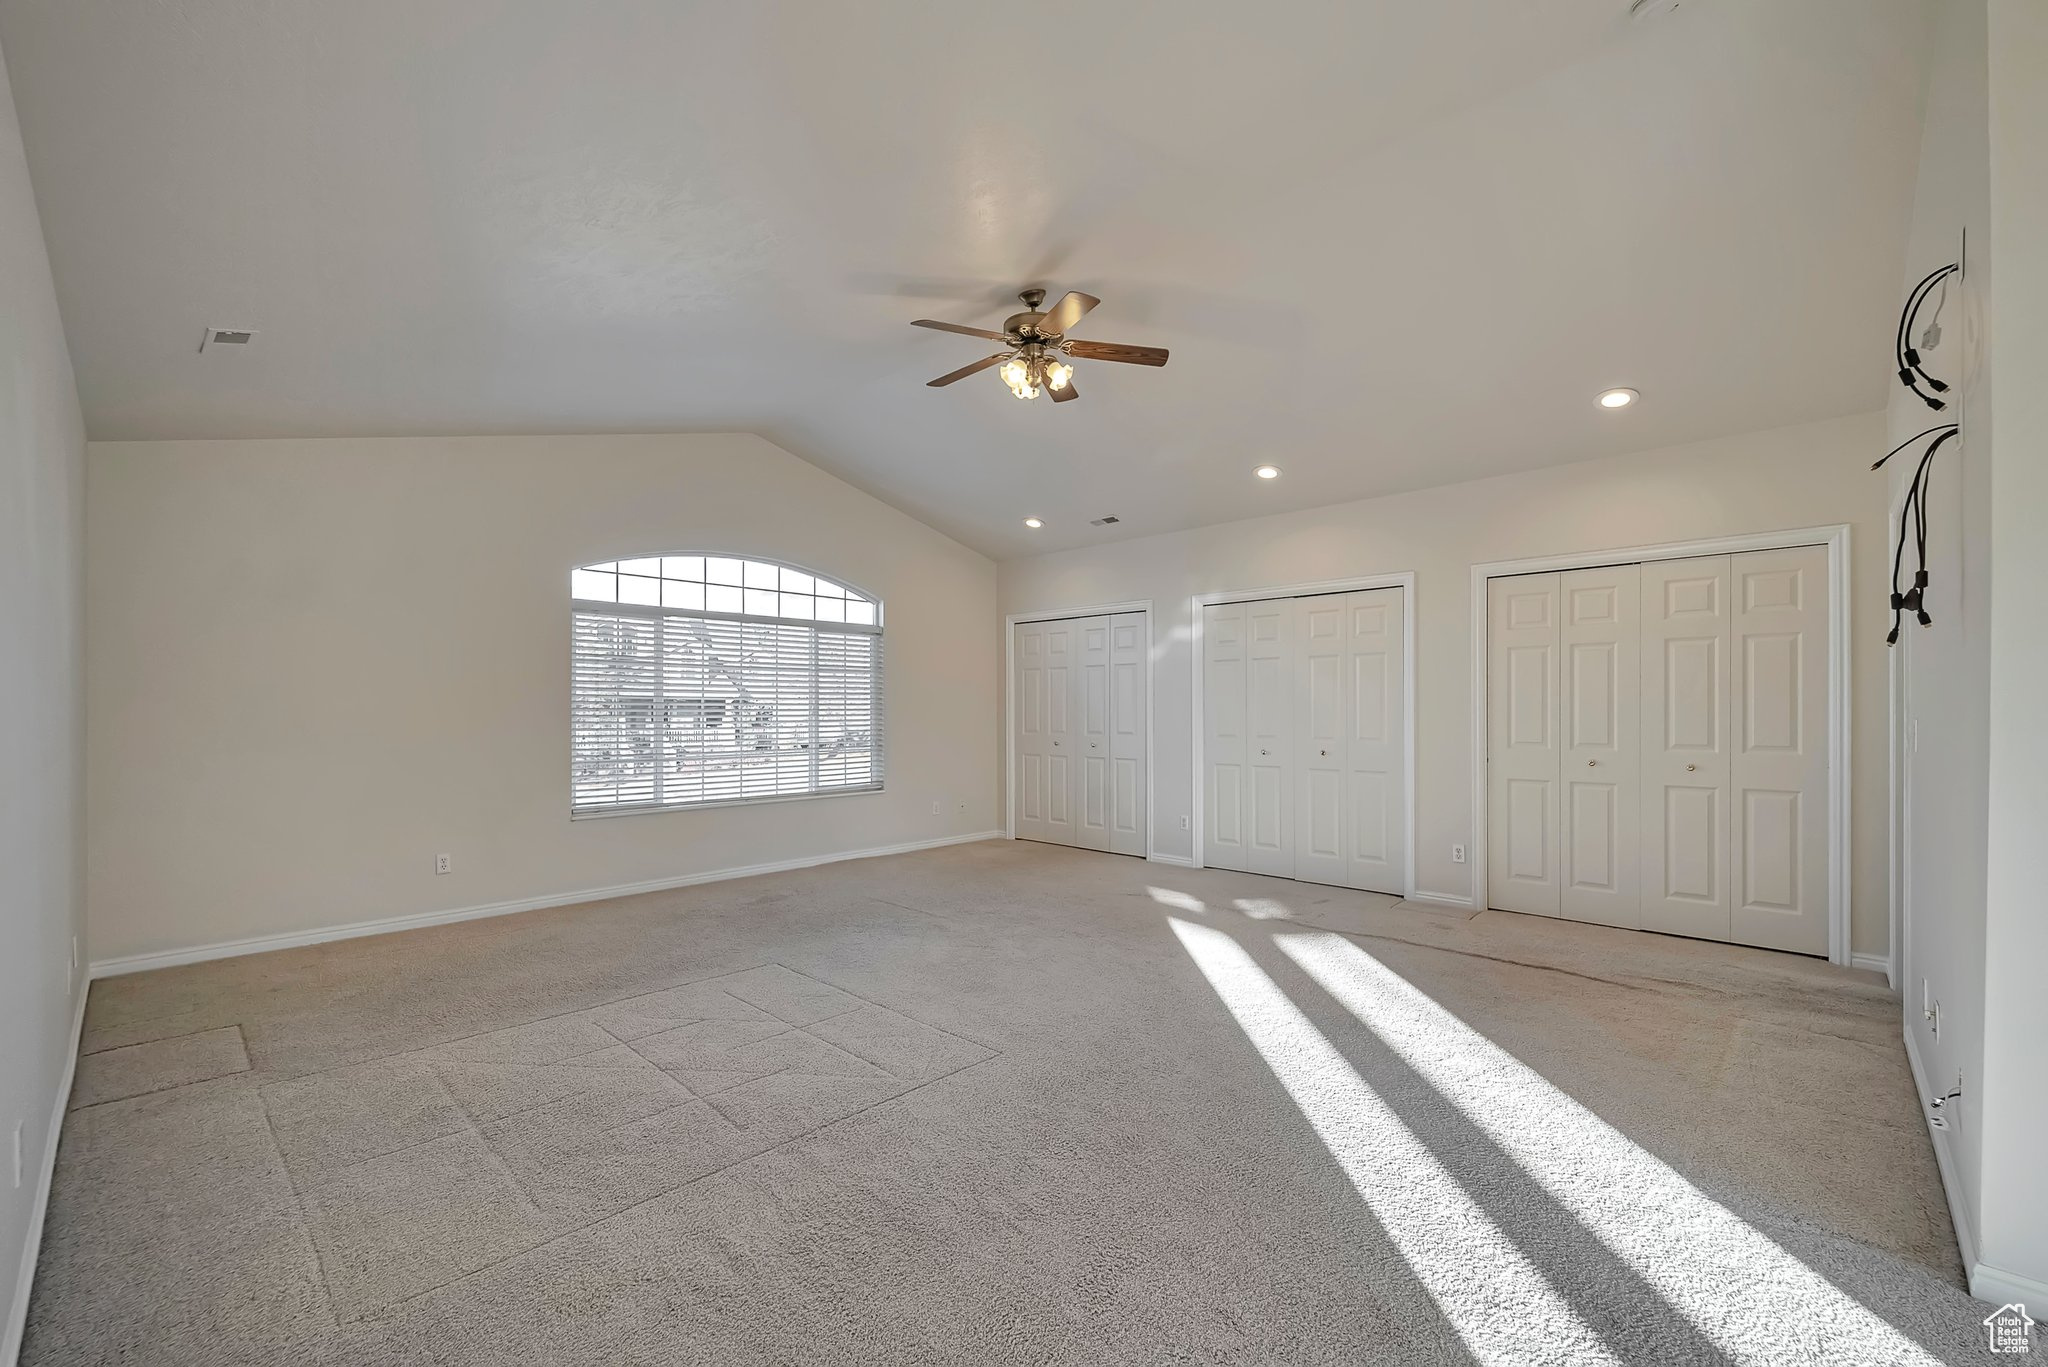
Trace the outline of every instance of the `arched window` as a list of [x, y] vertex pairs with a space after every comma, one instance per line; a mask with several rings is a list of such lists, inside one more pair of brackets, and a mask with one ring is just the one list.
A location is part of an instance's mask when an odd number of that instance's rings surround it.
[[572, 570], [572, 813], [587, 815], [879, 790], [883, 784], [882, 605], [870, 596], [799, 567], [764, 560], [692, 553], [594, 563]]

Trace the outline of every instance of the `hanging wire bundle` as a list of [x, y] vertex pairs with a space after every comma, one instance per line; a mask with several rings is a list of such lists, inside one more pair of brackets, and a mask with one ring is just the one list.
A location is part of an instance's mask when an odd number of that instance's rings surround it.
[[[1913, 613], [1922, 627], [1933, 624], [1926, 607], [1927, 569], [1927, 500], [1933, 458], [1942, 446], [1960, 435], [1959, 423], [1948, 423], [1925, 430], [1897, 446], [1873, 464], [1873, 471], [1882, 468], [1892, 457], [1933, 436], [1922, 454], [1902, 504], [1894, 555], [1890, 604], [1894, 619], [1886, 644], [1897, 643], [1905, 612]], [[1937, 283], [1942, 288], [1932, 321], [1918, 340], [1930, 350], [1940, 343], [1940, 318], [1947, 301], [1949, 278], [1960, 270], [1959, 264], [1950, 264], [1929, 273], [1910, 291], [1895, 333], [1896, 374], [1902, 385], [1936, 411], [1947, 408], [1947, 401], [1935, 396], [1948, 393], [1950, 385], [1924, 370], [1913, 332], [1921, 309]], [[1899, 583], [1909, 531], [1915, 543], [1917, 566], [1911, 585], [1902, 591]]]
[[[1938, 282], [1943, 284], [1942, 305], [1937, 305], [1936, 315], [1927, 332], [1925, 342], [1930, 349], [1938, 343], [1940, 335], [1939, 320], [1941, 308], [1946, 302], [1947, 278], [1959, 269], [1958, 264], [1950, 264], [1932, 272], [1914, 287], [1901, 314], [1895, 337], [1895, 359], [1898, 365], [1897, 375], [1902, 384], [1931, 408], [1938, 411], [1946, 407], [1945, 401], [1934, 396], [1949, 391], [1949, 385], [1926, 372], [1922, 366], [1919, 352], [1914, 346], [1913, 327], [1929, 293]], [[1928, 390], [1920, 388], [1923, 382]]]
[[[1928, 429], [1900, 444], [1871, 466], [1876, 471], [1896, 455], [1928, 437], [1935, 436], [1923, 452], [1902, 505], [1892, 573], [1891, 607], [1894, 615], [1893, 625], [1886, 639], [1888, 645], [1897, 643], [1904, 612], [1911, 611], [1923, 627], [1933, 623], [1925, 605], [1925, 592], [1928, 584], [1926, 499], [1933, 458], [1942, 445], [1958, 436], [1961, 427], [1953, 423]], [[1899, 585], [1909, 527], [1916, 545], [1917, 567], [1911, 586], [1902, 592]]]

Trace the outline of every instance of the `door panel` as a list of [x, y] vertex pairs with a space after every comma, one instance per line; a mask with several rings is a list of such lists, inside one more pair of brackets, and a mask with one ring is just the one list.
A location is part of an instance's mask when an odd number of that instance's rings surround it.
[[1404, 639], [1404, 592], [1397, 587], [1355, 592], [1344, 597], [1347, 637], [1345, 764], [1348, 771], [1346, 825], [1348, 866], [1344, 880], [1349, 886], [1403, 896], [1408, 892], [1406, 786], [1407, 756]]
[[1021, 838], [1047, 840], [1046, 774], [1050, 747], [1046, 665], [1046, 634], [1042, 623], [1025, 623], [1016, 625], [1013, 648], [1016, 673], [1014, 691], [1016, 715], [1014, 797], [1016, 834]]
[[1111, 619], [1111, 714], [1112, 797], [1109, 848], [1117, 853], [1142, 857], [1146, 854], [1149, 816], [1146, 785], [1147, 745], [1147, 658], [1149, 650], [1149, 618], [1145, 612], [1118, 614]]
[[1828, 860], [1827, 837], [1828, 577], [1825, 548], [1817, 546], [1739, 554], [1731, 558], [1732, 640], [1730, 831], [1731, 938], [1740, 943], [1819, 956], [1828, 952]]
[[1647, 929], [1726, 941], [1730, 928], [1728, 805], [1730, 750], [1728, 730], [1729, 650], [1731, 619], [1729, 556], [1711, 556], [1649, 563], [1642, 565], [1642, 779], [1646, 811], [1655, 815], [1643, 823], [1642, 924]]
[[1111, 679], [1110, 623], [1108, 617], [1091, 617], [1073, 621], [1077, 645], [1073, 707], [1078, 724], [1071, 749], [1075, 783], [1074, 804], [1075, 819], [1074, 843], [1083, 848], [1103, 850], [1110, 849], [1111, 761], [1110, 691]]
[[1019, 623], [1015, 632], [1017, 728], [1016, 825], [1018, 837], [1075, 844], [1073, 745], [1076, 634], [1070, 622]]
[[1294, 803], [1289, 762], [1293, 739], [1293, 601], [1279, 600], [1246, 604], [1246, 729], [1249, 809], [1245, 819], [1247, 871], [1287, 877], [1295, 876], [1293, 819]]
[[1295, 645], [1294, 754], [1296, 838], [1292, 876], [1306, 881], [1341, 885], [1347, 881], [1348, 867], [1345, 846], [1344, 783], [1346, 768], [1346, 727], [1347, 601], [1341, 594], [1292, 600]]
[[1143, 855], [1145, 847], [1146, 798], [1145, 691], [1146, 613], [1016, 624], [1013, 636], [1015, 732], [1014, 814], [1017, 837]]
[[1554, 916], [1560, 912], [1560, 880], [1556, 855], [1560, 763], [1558, 677], [1560, 575], [1540, 574], [1489, 580], [1488, 854], [1487, 907]]
[[1247, 615], [1244, 603], [1207, 606], [1203, 609], [1204, 697], [1204, 803], [1203, 862], [1210, 867], [1241, 870], [1247, 869], [1245, 815], [1248, 800], [1247, 767]]
[[1628, 565], [1564, 572], [1559, 576], [1560, 776], [1558, 868], [1560, 915], [1573, 919], [1631, 928], [1641, 925], [1640, 864], [1640, 566]]

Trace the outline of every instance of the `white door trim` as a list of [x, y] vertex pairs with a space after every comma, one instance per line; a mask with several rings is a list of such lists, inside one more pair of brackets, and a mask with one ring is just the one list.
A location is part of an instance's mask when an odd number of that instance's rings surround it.
[[1828, 724], [1829, 767], [1828, 820], [1829, 884], [1828, 959], [1836, 964], [1850, 964], [1850, 764], [1851, 679], [1849, 588], [1850, 526], [1832, 525], [1665, 544], [1570, 553], [1476, 564], [1471, 569], [1472, 840], [1469, 847], [1473, 904], [1483, 911], [1487, 905], [1488, 689], [1487, 584], [1492, 578], [1601, 566], [1817, 545], [1826, 547], [1830, 590]]
[[1145, 858], [1154, 859], [1156, 820], [1154, 785], [1154, 716], [1157, 710], [1153, 687], [1153, 671], [1156, 652], [1152, 637], [1154, 600], [1149, 599], [1071, 608], [1042, 610], [1006, 615], [1004, 622], [1004, 707], [1006, 763], [1004, 773], [1004, 835], [1015, 840], [1015, 775], [1017, 764], [1014, 707], [1014, 665], [1015, 627], [1022, 623], [1056, 621], [1128, 613], [1146, 613], [1145, 692], [1147, 714], [1145, 772], [1147, 797]]
[[1203, 679], [1204, 607], [1218, 604], [1291, 598], [1395, 587], [1403, 592], [1403, 646], [1405, 802], [1407, 820], [1405, 897], [1416, 897], [1416, 732], [1415, 573], [1404, 572], [1199, 594], [1191, 597], [1193, 674], [1191, 841], [1193, 867], [1205, 867], [1203, 841], [1205, 822], [1203, 768], [1204, 696]]

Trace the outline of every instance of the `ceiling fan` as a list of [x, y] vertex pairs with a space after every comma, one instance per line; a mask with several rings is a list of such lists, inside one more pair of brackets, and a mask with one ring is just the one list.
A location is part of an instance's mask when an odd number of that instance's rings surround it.
[[1018, 293], [1026, 311], [1009, 316], [1000, 331], [925, 319], [915, 320], [912, 325], [1004, 342], [1007, 349], [928, 382], [928, 387], [942, 387], [996, 365], [1001, 367], [999, 375], [1017, 398], [1031, 400], [1049, 392], [1055, 404], [1077, 398], [1072, 366], [1063, 358], [1097, 360], [1161, 367], [1170, 355], [1166, 349], [1068, 338], [1066, 334], [1101, 300], [1084, 293], [1068, 291], [1050, 310], [1040, 311], [1047, 292], [1036, 287]]

